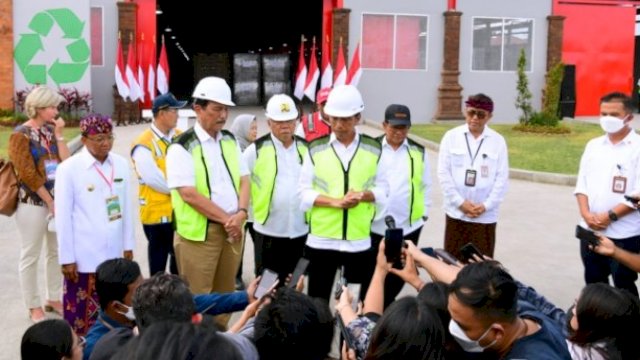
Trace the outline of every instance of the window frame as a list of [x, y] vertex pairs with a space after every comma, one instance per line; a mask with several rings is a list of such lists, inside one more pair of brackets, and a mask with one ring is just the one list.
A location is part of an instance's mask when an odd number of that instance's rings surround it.
[[[470, 60], [469, 67], [471, 72], [482, 73], [482, 72], [501, 73], [517, 72], [517, 68], [513, 70], [504, 70], [504, 54], [505, 40], [504, 42], [505, 34], [505, 20], [510, 20], [531, 21], [532, 25], [530, 34], [531, 54], [530, 58], [527, 59], [531, 69], [525, 71], [525, 73], [531, 73], [534, 71], [535, 57], [535, 33], [536, 23], [534, 18], [512, 17], [486, 16], [472, 16], [470, 29], [471, 33], [470, 52]], [[501, 33], [502, 39], [501, 43], [500, 70], [487, 70], [475, 69], [473, 68], [474, 62], [474, 53], [475, 49], [474, 47], [475, 31], [474, 27], [476, 19], [502, 19], [502, 25]]]
[[[365, 16], [370, 15], [377, 16], [375, 15], [389, 16], [393, 16], [393, 37], [392, 41], [393, 45], [392, 64], [391, 68], [371, 68], [365, 66], [363, 61], [361, 65], [363, 70], [390, 71], [416, 71], [427, 72], [429, 67], [429, 40], [431, 32], [430, 29], [431, 23], [429, 14], [390, 13], [374, 12], [361, 12], [360, 35], [361, 52], [362, 50], [362, 41], [364, 33], [364, 20]], [[426, 18], [427, 24], [426, 23], [425, 50], [425, 67], [416, 69], [396, 68], [396, 46], [397, 20], [398, 16], [411, 17], [419, 17]]]

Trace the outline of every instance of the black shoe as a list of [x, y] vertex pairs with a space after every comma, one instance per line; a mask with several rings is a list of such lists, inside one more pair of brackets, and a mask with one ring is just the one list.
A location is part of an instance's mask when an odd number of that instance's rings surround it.
[[237, 278], [236, 277], [235, 284], [235, 289], [238, 291], [242, 291], [246, 289], [245, 285], [241, 279]]

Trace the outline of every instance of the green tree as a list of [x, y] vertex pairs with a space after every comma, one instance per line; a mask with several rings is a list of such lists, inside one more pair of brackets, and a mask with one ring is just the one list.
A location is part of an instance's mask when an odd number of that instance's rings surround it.
[[518, 78], [517, 83], [517, 91], [518, 95], [515, 103], [516, 107], [522, 111], [522, 114], [519, 119], [520, 124], [527, 125], [529, 124], [533, 111], [531, 103], [532, 94], [529, 89], [529, 84], [526, 72], [526, 56], [524, 48], [522, 48], [519, 56], [517, 70], [517, 74]]

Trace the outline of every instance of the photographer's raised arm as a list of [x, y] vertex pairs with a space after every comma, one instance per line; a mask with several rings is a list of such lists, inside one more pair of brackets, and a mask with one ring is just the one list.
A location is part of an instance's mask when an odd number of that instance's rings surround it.
[[600, 240], [599, 246], [591, 247], [593, 251], [601, 255], [609, 256], [632, 270], [640, 273], [640, 254], [632, 253], [620, 247], [616, 246], [614, 242], [606, 237], [601, 235]]
[[455, 279], [460, 269], [459, 267], [448, 265], [441, 261], [425, 254], [410, 241], [406, 241], [408, 253], [412, 256], [417, 265], [425, 269], [429, 274], [433, 281], [440, 281], [449, 284]]

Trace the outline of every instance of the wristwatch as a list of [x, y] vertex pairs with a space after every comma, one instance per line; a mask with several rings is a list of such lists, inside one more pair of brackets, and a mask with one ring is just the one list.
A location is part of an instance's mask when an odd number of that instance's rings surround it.
[[618, 220], [618, 216], [616, 214], [613, 210], [609, 210], [608, 212], [608, 216], [611, 221], [616, 221]]
[[235, 213], [241, 212], [241, 211], [245, 213], [245, 215], [248, 215], [248, 212], [246, 208], [238, 208], [237, 212]]

